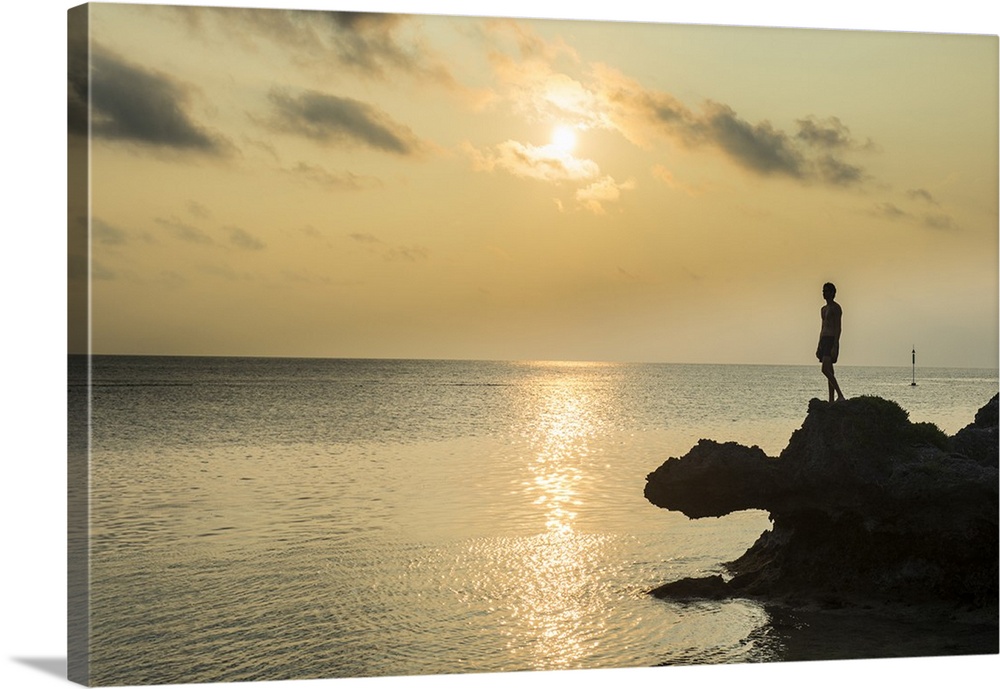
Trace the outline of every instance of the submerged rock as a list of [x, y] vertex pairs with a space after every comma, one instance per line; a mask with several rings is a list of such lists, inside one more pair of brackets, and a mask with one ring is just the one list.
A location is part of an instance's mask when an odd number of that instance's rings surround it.
[[724, 565], [731, 578], [711, 577], [673, 582], [654, 590], [654, 595], [673, 598], [751, 597], [772, 600], [848, 601], [861, 599], [908, 603], [944, 603], [971, 608], [996, 607], [998, 600], [998, 545], [997, 396], [978, 413], [975, 422], [950, 438], [931, 423], [910, 423], [907, 412], [893, 402], [876, 397], [861, 397], [834, 403], [811, 400], [806, 419], [778, 457], [768, 457], [760, 448], [702, 440], [682, 458], [671, 458], [648, 476], [644, 494], [651, 503], [696, 518], [722, 515], [753, 508], [769, 512], [772, 525], [742, 557]]

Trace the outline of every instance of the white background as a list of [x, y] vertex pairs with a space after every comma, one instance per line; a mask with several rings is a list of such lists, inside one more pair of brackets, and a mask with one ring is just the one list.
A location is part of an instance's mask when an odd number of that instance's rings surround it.
[[[65, 272], [66, 12], [74, 3], [45, 0], [22, 0], [4, 5], [2, 48], [4, 149], [14, 154], [2, 156], [2, 222], [3, 340], [0, 406], [3, 536], [0, 553], [2, 644], [0, 651], [0, 686], [19, 688], [66, 686], [65, 425]], [[954, 0], [932, 3], [892, 0], [841, 0], [832, 4], [769, 0], [699, 0], [688, 7], [652, 0], [616, 0], [610, 3], [506, 0], [360, 0], [240, 2], [218, 0], [202, 4], [590, 19], [998, 34], [998, 9], [988, 0]], [[249, 684], [183, 685], [206, 687], [246, 686], [333, 689], [377, 689], [535, 687], [627, 685], [631, 687], [739, 687], [945, 686], [999, 676], [1000, 655], [957, 658], [807, 663], [407, 678], [290, 681]]]

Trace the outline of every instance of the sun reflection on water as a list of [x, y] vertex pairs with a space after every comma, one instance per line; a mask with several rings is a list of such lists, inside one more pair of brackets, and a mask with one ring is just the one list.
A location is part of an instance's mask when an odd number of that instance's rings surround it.
[[581, 502], [580, 494], [581, 484], [585, 479], [584, 463], [590, 452], [590, 440], [597, 431], [595, 401], [578, 378], [556, 374], [546, 385], [538, 386], [543, 391], [537, 404], [537, 422], [530, 432], [528, 473], [530, 477], [524, 486], [529, 495], [535, 495], [533, 503], [543, 510], [546, 533], [568, 535], [573, 532], [573, 523]]
[[511, 638], [511, 644], [528, 643], [531, 661], [539, 668], [575, 667], [597, 650], [601, 636], [600, 625], [588, 613], [589, 591], [594, 590], [601, 537], [580, 534], [573, 526], [583, 504], [588, 476], [586, 469], [591, 440], [599, 428], [597, 402], [581, 377], [574, 376], [566, 367], [559, 367], [544, 384], [538, 385], [537, 422], [529, 432], [527, 461], [528, 475], [523, 487], [532, 504], [538, 508], [541, 533], [531, 539], [519, 539], [518, 552], [513, 554], [520, 564], [519, 604], [514, 614], [524, 639]]

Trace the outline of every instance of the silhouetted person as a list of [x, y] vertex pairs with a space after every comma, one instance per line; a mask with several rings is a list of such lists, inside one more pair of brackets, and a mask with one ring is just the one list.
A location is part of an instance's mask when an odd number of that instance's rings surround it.
[[842, 318], [843, 312], [841, 306], [835, 302], [836, 288], [831, 282], [823, 285], [823, 296], [827, 304], [821, 308], [821, 329], [816, 356], [822, 363], [822, 372], [828, 378], [829, 396], [830, 402], [843, 400], [844, 396], [839, 387], [834, 374], [833, 364], [837, 362], [839, 351], [839, 343], [842, 327]]

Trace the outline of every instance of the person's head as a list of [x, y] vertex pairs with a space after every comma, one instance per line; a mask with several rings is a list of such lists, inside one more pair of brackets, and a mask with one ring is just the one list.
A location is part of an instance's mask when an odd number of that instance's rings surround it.
[[831, 299], [835, 297], [836, 293], [836, 288], [834, 284], [830, 282], [828, 282], [823, 285], [823, 296], [827, 299]]

